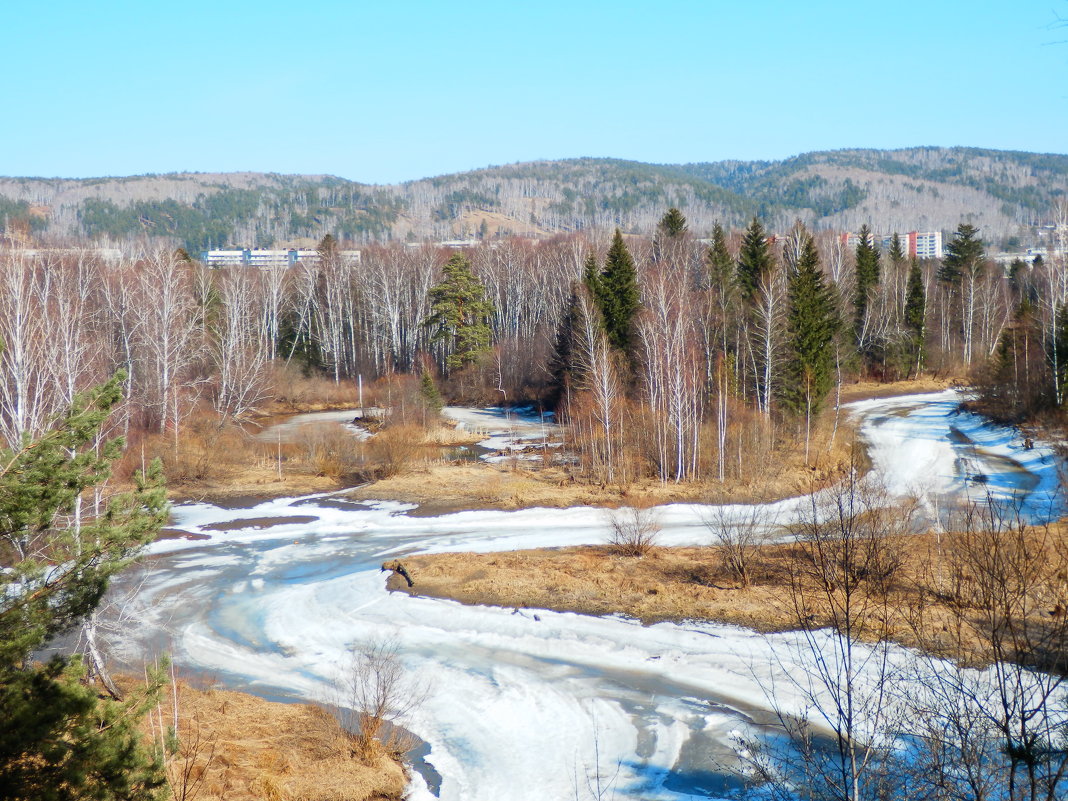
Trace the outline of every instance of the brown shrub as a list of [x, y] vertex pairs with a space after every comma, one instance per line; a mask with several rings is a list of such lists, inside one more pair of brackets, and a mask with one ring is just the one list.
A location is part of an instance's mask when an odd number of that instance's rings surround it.
[[138, 470], [156, 458], [161, 460], [168, 485], [176, 486], [196, 481], [223, 479], [239, 470], [262, 459], [264, 449], [237, 424], [220, 420], [212, 411], [204, 409], [194, 412], [185, 422], [176, 439], [172, 433], [140, 432], [133, 430], [128, 438], [129, 446], [113, 471], [118, 480], [127, 480]]
[[334, 423], [324, 423], [318, 425], [310, 426], [305, 430], [299, 444], [299, 448], [303, 453], [303, 460], [316, 474], [338, 479], [350, 476], [365, 469], [366, 459], [364, 452], [364, 444], [355, 438], [351, 432]]
[[356, 383], [352, 381], [337, 383], [331, 379], [317, 375], [308, 375], [295, 365], [278, 360], [269, 369], [268, 380], [269, 394], [278, 406], [293, 411], [332, 408], [342, 408], [356, 405], [358, 401]]
[[411, 424], [390, 425], [365, 443], [366, 455], [377, 477], [388, 477], [396, 475], [403, 471], [420, 451], [424, 438], [424, 432], [421, 427]]
[[651, 553], [660, 529], [653, 510], [634, 507], [617, 509], [610, 514], [611, 524], [610, 545], [615, 552], [625, 556], [641, 557]]

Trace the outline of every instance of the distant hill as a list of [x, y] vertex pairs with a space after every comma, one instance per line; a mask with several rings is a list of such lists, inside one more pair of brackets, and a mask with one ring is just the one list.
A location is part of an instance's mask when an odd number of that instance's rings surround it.
[[162, 236], [193, 250], [209, 246], [271, 246], [313, 244], [327, 233], [356, 242], [528, 234], [544, 235], [596, 226], [619, 226], [630, 232], [648, 232], [668, 207], [675, 204], [687, 215], [692, 229], [704, 234], [716, 220], [738, 227], [757, 214], [774, 230], [782, 230], [799, 217], [812, 227], [854, 230], [866, 222], [876, 231], [953, 230], [963, 220], [979, 226], [988, 240], [1015, 235], [1049, 218], [1054, 202], [1068, 194], [1068, 155], [957, 148], [922, 147], [888, 151], [856, 149], [809, 153], [781, 161], [732, 161], [662, 165], [612, 159], [584, 158], [505, 165], [384, 186], [362, 184], [335, 177], [246, 173], [188, 173], [93, 179], [0, 178], [0, 222], [7, 231], [53, 238], [95, 238], [112, 242]]

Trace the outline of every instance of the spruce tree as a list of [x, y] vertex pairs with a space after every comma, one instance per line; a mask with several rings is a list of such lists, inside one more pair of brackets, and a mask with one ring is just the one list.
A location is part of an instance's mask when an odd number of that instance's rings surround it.
[[321, 260], [326, 261], [339, 258], [340, 254], [340, 246], [337, 240], [333, 235], [328, 233], [320, 241], [317, 247], [317, 250]]
[[858, 242], [855, 253], [854, 331], [859, 346], [864, 346], [864, 327], [872, 291], [879, 282], [880, 276], [879, 253], [873, 244], [871, 232], [867, 225], [863, 225], [858, 235]]
[[705, 255], [706, 271], [706, 279], [709, 290], [709, 298], [715, 313], [709, 316], [706, 323], [709, 327], [709, 342], [717, 340], [721, 354], [726, 354], [728, 349], [728, 335], [729, 321], [736, 318], [737, 311], [733, 307], [737, 294], [736, 287], [735, 264], [727, 245], [727, 237], [722, 226], [717, 222], [713, 227], [710, 245]]
[[907, 256], [904, 250], [899, 234], [895, 232], [892, 237], [888, 256], [892, 264], [896, 267], [900, 267], [906, 260]]
[[801, 256], [795, 272], [790, 276], [788, 288], [789, 302], [787, 317], [787, 340], [790, 356], [787, 360], [787, 377], [780, 385], [780, 398], [785, 408], [793, 413], [813, 416], [817, 414], [833, 382], [833, 351], [831, 344], [839, 327], [839, 319], [833, 291], [825, 284], [817, 250], [811, 236], [806, 234]]
[[677, 265], [681, 264], [685, 259], [687, 251], [685, 234], [689, 231], [685, 217], [677, 207], [671, 207], [664, 215], [659, 222], [653, 240], [653, 260], [657, 263], [665, 261]]
[[925, 318], [926, 312], [926, 298], [922, 274], [918, 260], [913, 258], [910, 267], [906, 291], [905, 314], [905, 322], [909, 337], [912, 358], [911, 359], [910, 370], [914, 367], [917, 373], [922, 369], [923, 363], [926, 328]]
[[424, 366], [421, 376], [420, 383], [420, 395], [426, 405], [427, 409], [435, 414], [439, 414], [444, 406], [444, 402], [431, 374]]
[[490, 317], [494, 312], [494, 306], [486, 299], [484, 288], [472, 271], [469, 262], [461, 253], [452, 256], [443, 268], [444, 280], [430, 289], [431, 314], [423, 321], [423, 325], [433, 329], [432, 342], [444, 342], [446, 347], [445, 367], [449, 370], [456, 370], [478, 361], [481, 355], [490, 349], [491, 341]]
[[121, 439], [98, 444], [98, 430], [121, 397], [122, 374], [98, 388], [76, 397], [69, 412], [41, 437], [0, 453], [0, 722], [0, 798], [124, 800], [155, 799], [163, 794], [164, 776], [156, 759], [140, 745], [137, 723], [153, 702], [154, 687], [123, 701], [99, 698], [95, 690], [80, 682], [85, 672], [79, 660], [56, 656], [44, 664], [34, 663], [32, 656], [57, 636], [79, 625], [99, 604], [111, 576], [127, 564], [141, 546], [153, 539], [166, 518], [166, 501], [158, 462], [138, 480], [134, 491], [113, 497], [101, 515], [75, 518], [76, 502], [83, 492], [105, 480], [123, 445]]
[[743, 236], [737, 263], [737, 276], [738, 284], [746, 301], [752, 301], [763, 278], [772, 269], [773, 259], [764, 228], [758, 219], [754, 217]]
[[[576, 329], [580, 315], [579, 307], [580, 303], [579, 293], [583, 291], [579, 283], [573, 282], [568, 302], [557, 328], [550, 368], [552, 378], [549, 405], [554, 408], [558, 406], [573, 376], [574, 368]], [[594, 262], [593, 277], [596, 281], [596, 266]]]
[[634, 319], [640, 306], [640, 295], [636, 267], [618, 227], [606, 256], [604, 268], [598, 280], [598, 299], [604, 322], [605, 331], [611, 346], [626, 353], [630, 352], [633, 336]]
[[706, 255], [708, 282], [710, 286], [725, 290], [734, 282], [734, 261], [728, 249], [726, 234], [721, 224], [717, 222], [713, 226], [711, 242]]
[[947, 246], [938, 275], [939, 280], [952, 285], [958, 284], [966, 273], [974, 276], [981, 267], [985, 256], [983, 241], [978, 237], [979, 230], [970, 224], [962, 223], [958, 227], [952, 240]]
[[582, 280], [591, 297], [596, 303], [601, 310], [605, 304], [599, 266], [596, 258], [594, 254], [590, 253], [585, 260]]
[[671, 207], [664, 215], [658, 224], [658, 233], [669, 238], [676, 238], [684, 234], [688, 229], [686, 218], [677, 207]]

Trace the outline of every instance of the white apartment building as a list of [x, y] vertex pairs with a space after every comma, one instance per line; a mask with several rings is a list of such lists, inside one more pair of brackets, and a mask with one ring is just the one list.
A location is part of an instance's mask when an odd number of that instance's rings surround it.
[[[206, 250], [201, 252], [199, 261], [210, 267], [236, 266], [241, 265], [257, 267], [263, 269], [292, 266], [298, 263], [317, 263], [320, 257], [319, 252], [313, 249], [242, 249], [240, 250]], [[349, 262], [361, 263], [361, 250], [343, 250], [338, 253]]]

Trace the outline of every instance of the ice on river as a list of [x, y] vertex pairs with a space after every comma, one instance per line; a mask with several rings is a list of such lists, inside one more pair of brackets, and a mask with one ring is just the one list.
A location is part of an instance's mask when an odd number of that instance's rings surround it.
[[[485, 551], [604, 542], [609, 525], [602, 510], [588, 508], [466, 512], [430, 518], [409, 516], [403, 503], [354, 503], [336, 493], [269, 501], [249, 509], [229, 510], [202, 503], [177, 507], [174, 526], [209, 539], [161, 541], [153, 546], [155, 557], [124, 578], [143, 625], [119, 644], [131, 661], [160, 648], [172, 651], [176, 662], [265, 694], [333, 701], [335, 679], [350, 646], [378, 637], [394, 638], [412, 681], [429, 689], [427, 699], [404, 721], [430, 748], [413, 790], [414, 798], [508, 801], [587, 798], [598, 781], [619, 797], [649, 799], [706, 798], [730, 785], [731, 735], [758, 729], [771, 721], [770, 687], [776, 690], [776, 709], [806, 714], [795, 680], [805, 674], [810, 653], [793, 634], [767, 636], [724, 625], [667, 623], [645, 627], [623, 618], [471, 606], [386, 592], [380, 563], [412, 552]], [[873, 463], [869, 480], [881, 482], [895, 495], [920, 494], [931, 510], [988, 492], [1015, 499], [1028, 516], [1049, 514], [1057, 476], [1051, 452], [1040, 447], [1028, 450], [1014, 434], [957, 411], [954, 393], [855, 403]], [[657, 509], [665, 544], [709, 543], [708, 507], [678, 504]], [[801, 497], [767, 505], [768, 520], [787, 524], [809, 501]], [[745, 515], [744, 507], [726, 507], [723, 515]]]
[[500, 462], [514, 458], [536, 460], [541, 456], [535, 453], [520, 454], [528, 446], [558, 447], [562, 444], [558, 426], [553, 412], [541, 412], [532, 407], [506, 407], [475, 408], [465, 407], [446, 407], [441, 411], [444, 416], [455, 421], [457, 430], [472, 432], [486, 437], [477, 444], [491, 452], [481, 455], [482, 459], [489, 462]]

